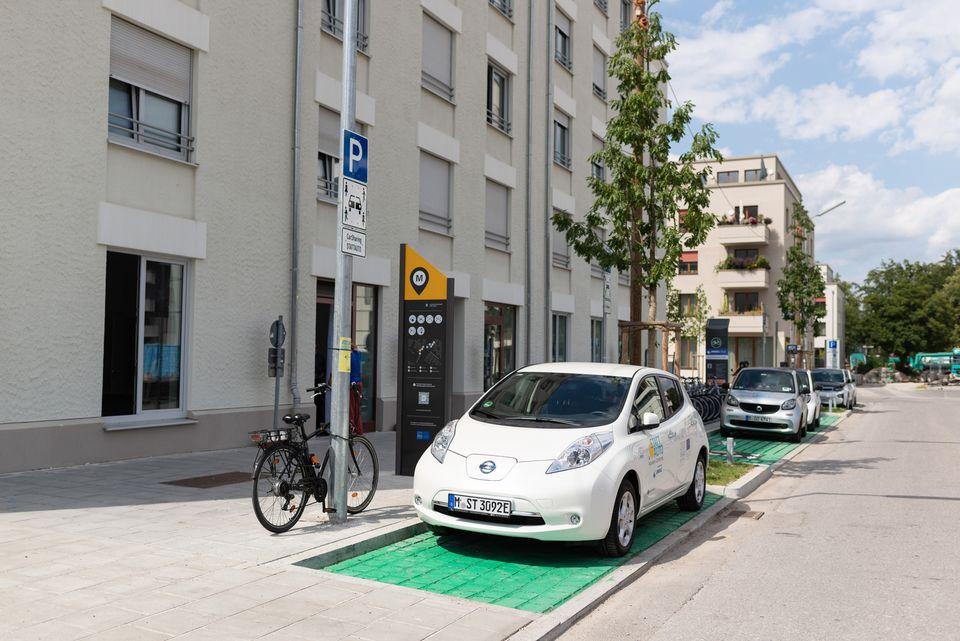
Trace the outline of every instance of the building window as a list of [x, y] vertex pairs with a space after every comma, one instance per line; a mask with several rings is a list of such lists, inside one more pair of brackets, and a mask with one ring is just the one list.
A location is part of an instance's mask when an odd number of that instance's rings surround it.
[[[321, 11], [321, 29], [337, 38], [342, 40], [343, 34], [344, 0], [323, 0]], [[357, 19], [356, 47], [358, 51], [366, 52], [368, 44], [368, 16], [366, 0], [357, 0], [357, 8], [358, 12]]]
[[735, 292], [733, 295], [733, 311], [737, 314], [746, 314], [760, 311], [759, 292]]
[[552, 362], [567, 362], [568, 328], [569, 316], [562, 314], [552, 314]]
[[627, 30], [631, 25], [633, 18], [633, 0], [621, 0], [620, 7], [620, 23], [621, 33]]
[[553, 266], [568, 269], [570, 268], [570, 249], [564, 232], [560, 232], [556, 227], [551, 227], [552, 243], [552, 262]]
[[720, 184], [736, 183], [739, 182], [739, 171], [723, 171], [717, 173], [717, 183]]
[[452, 170], [451, 163], [425, 152], [420, 151], [420, 201], [419, 218], [420, 228], [427, 230], [445, 234], [449, 233], [451, 228], [450, 213], [451, 176]]
[[743, 215], [745, 220], [748, 221], [752, 218], [759, 221], [759, 214], [757, 205], [749, 205], [743, 207]]
[[591, 175], [599, 181], [605, 181], [605, 167], [603, 163], [603, 158], [596, 155], [603, 152], [604, 148], [604, 142], [597, 137], [593, 137], [593, 155], [591, 159]]
[[680, 309], [683, 316], [688, 317], [693, 315], [696, 307], [696, 294], [694, 293], [687, 294], [681, 293], [679, 296]]
[[108, 135], [110, 140], [131, 145], [181, 160], [191, 160], [193, 149], [193, 139], [189, 134], [190, 93], [192, 81], [192, 50], [113, 16], [111, 26], [111, 38], [108, 116]]
[[[591, 270], [591, 276], [595, 278], [603, 278], [604, 274], [604, 269], [595, 258], [591, 258], [589, 262]], [[606, 235], [606, 230], [602, 229], [594, 228], [594, 232], [599, 239], [601, 243], [605, 245]]]
[[679, 359], [680, 367], [684, 369], [693, 369], [697, 368], [696, 357], [697, 338], [693, 338], [681, 337], [680, 342], [680, 352]]
[[319, 110], [318, 170], [317, 199], [334, 202], [338, 199], [339, 154], [340, 132], [340, 117], [338, 113], [321, 106]]
[[516, 307], [509, 305], [490, 303], [485, 303], [484, 356], [484, 389], [488, 389], [510, 372], [516, 368], [515, 339], [516, 319]]
[[165, 410], [171, 413], [180, 413], [182, 397], [181, 382], [183, 333], [185, 264], [149, 259], [142, 256], [116, 252], [106, 252], [106, 273], [102, 407], [102, 416], [124, 416]]
[[506, 133], [510, 133], [511, 127], [509, 109], [510, 104], [509, 75], [504, 71], [491, 63], [488, 63], [487, 84], [487, 122]]
[[378, 320], [377, 297], [377, 288], [369, 285], [353, 284], [352, 339], [360, 354], [360, 379], [362, 394], [360, 408], [361, 420], [365, 429], [373, 429], [375, 424], [376, 386], [377, 325]]
[[454, 97], [453, 80], [453, 35], [451, 31], [428, 15], [423, 13], [422, 34], [422, 67], [421, 78], [423, 87], [447, 100], [452, 101]]
[[568, 70], [572, 70], [571, 27], [571, 21], [569, 17], [557, 8], [555, 12], [555, 60]]
[[603, 362], [602, 335], [603, 326], [602, 319], [596, 318], [591, 318], [591, 362]]
[[762, 170], [758, 169], [748, 169], [744, 171], [744, 182], [754, 182], [762, 180]]
[[509, 188], [500, 184], [487, 179], [486, 184], [485, 207], [486, 220], [485, 237], [485, 243], [487, 247], [505, 251], [509, 250], [510, 239], [509, 230]]
[[759, 250], [755, 248], [746, 248], [742, 249], [734, 249], [734, 259], [750, 263], [755, 262], [759, 256]]
[[687, 252], [682, 252], [679, 267], [679, 275], [694, 275], [698, 274], [698, 251], [685, 251]]
[[594, 5], [599, 9], [600, 9], [603, 14], [606, 15], [608, 10], [608, 4], [607, 0], [594, 0]]
[[571, 166], [570, 118], [567, 114], [555, 110], [554, 123], [554, 162], [569, 170]]
[[490, 5], [507, 18], [512, 19], [513, 15], [513, 4], [512, 0], [489, 0]]
[[593, 48], [593, 94], [602, 100], [606, 101], [607, 96], [606, 92], [607, 62], [606, 55], [596, 47]]

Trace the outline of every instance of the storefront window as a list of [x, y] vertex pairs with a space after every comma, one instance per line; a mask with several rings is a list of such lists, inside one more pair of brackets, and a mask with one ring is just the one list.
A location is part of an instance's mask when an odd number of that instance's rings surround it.
[[567, 347], [568, 335], [567, 331], [568, 325], [568, 315], [554, 314], [552, 317], [552, 362], [563, 362], [567, 360]]
[[375, 385], [377, 318], [376, 299], [376, 288], [371, 286], [357, 284], [354, 288], [352, 340], [361, 353], [361, 382], [363, 390], [363, 397], [361, 403], [361, 418], [365, 429], [373, 428], [375, 420], [375, 410], [376, 390]]
[[602, 331], [603, 325], [601, 319], [591, 318], [591, 358], [592, 362], [603, 362], [602, 343]]
[[504, 376], [516, 368], [516, 360], [514, 344], [516, 317], [516, 307], [508, 305], [492, 303], [486, 303], [485, 307], [484, 348], [484, 388], [489, 389]]

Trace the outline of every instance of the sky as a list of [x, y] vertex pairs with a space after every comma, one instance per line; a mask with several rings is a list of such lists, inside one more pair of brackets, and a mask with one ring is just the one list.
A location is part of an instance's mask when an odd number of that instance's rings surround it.
[[719, 133], [719, 146], [726, 157], [775, 152], [798, 185], [811, 215], [843, 199], [847, 204], [816, 219], [816, 260], [830, 264], [843, 279], [859, 282], [884, 259], [937, 261], [950, 249], [960, 247], [960, 4], [960, 0], [808, 0], [804, 2], [760, 0], [662, 0], [654, 9], [662, 14], [665, 28], [678, 36], [678, 49], [669, 59], [672, 82], [678, 99], [695, 103], [695, 126], [710, 121]]

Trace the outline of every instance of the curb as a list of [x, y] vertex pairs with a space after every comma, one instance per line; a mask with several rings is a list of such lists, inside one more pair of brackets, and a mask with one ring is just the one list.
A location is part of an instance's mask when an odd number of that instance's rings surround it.
[[303, 552], [273, 560], [266, 564], [279, 562], [312, 569], [321, 569], [416, 535], [426, 531], [428, 527], [417, 517], [411, 517], [390, 525], [344, 538]]
[[559, 607], [542, 615], [507, 638], [511, 641], [552, 641], [613, 595], [646, 573], [658, 560], [728, 508], [735, 500], [728, 498], [721, 498], [714, 504], [693, 518], [676, 530], [602, 578], [597, 582]]
[[[735, 483], [727, 487], [708, 486], [708, 490], [723, 494], [723, 498], [654, 545], [636, 556], [558, 608], [542, 615], [509, 637], [509, 641], [553, 641], [614, 594], [626, 587], [643, 575], [661, 558], [726, 510], [736, 501], [746, 496], [772, 477], [773, 473], [816, 441], [810, 440], [796, 448], [775, 463], [750, 472]], [[826, 433], [835, 429], [852, 411], [848, 410], [839, 416], [838, 422], [816, 433]]]

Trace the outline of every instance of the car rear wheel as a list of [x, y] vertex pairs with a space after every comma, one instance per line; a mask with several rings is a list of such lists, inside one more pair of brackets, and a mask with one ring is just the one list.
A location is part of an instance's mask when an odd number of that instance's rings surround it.
[[635, 537], [638, 503], [636, 490], [631, 482], [624, 478], [618, 491], [612, 512], [610, 526], [606, 537], [600, 542], [599, 547], [600, 555], [608, 557], [621, 557], [630, 551]]
[[698, 459], [694, 472], [694, 476], [688, 489], [684, 495], [677, 499], [677, 503], [681, 510], [688, 511], [696, 511], [700, 510], [703, 504], [706, 492], [706, 467], [705, 456], [701, 455]]

